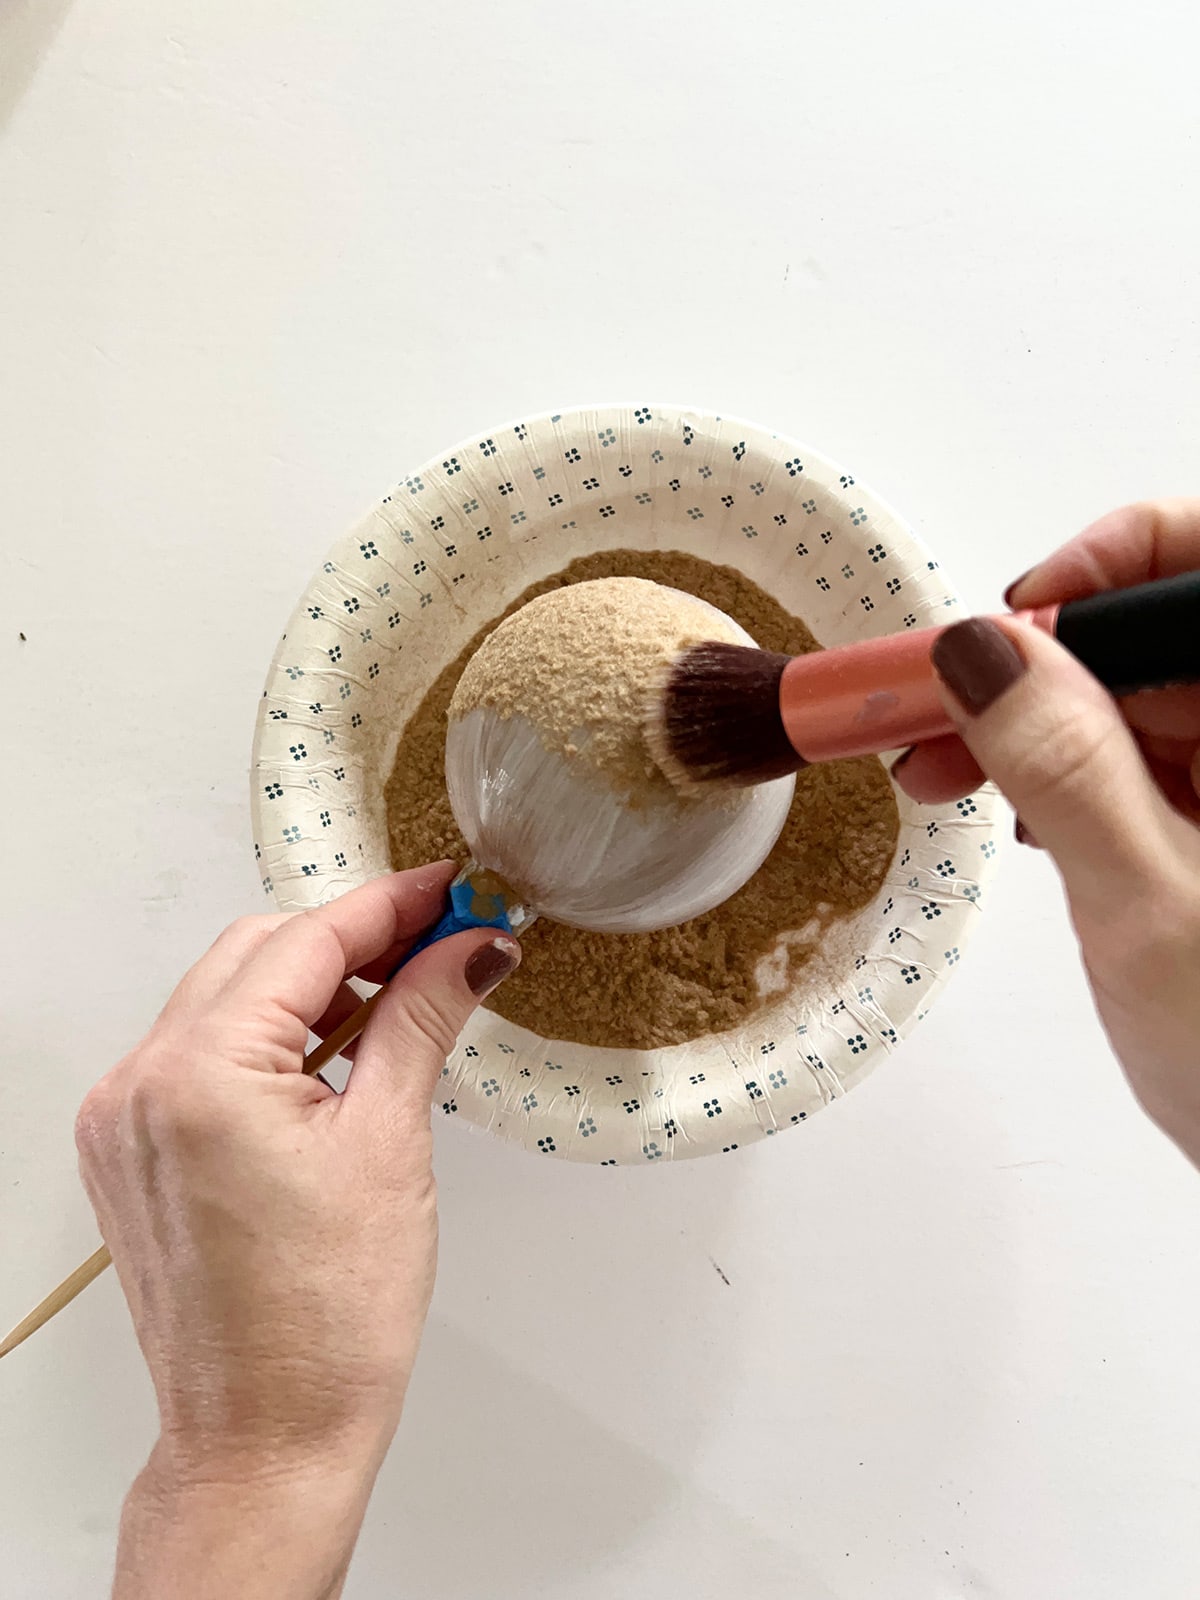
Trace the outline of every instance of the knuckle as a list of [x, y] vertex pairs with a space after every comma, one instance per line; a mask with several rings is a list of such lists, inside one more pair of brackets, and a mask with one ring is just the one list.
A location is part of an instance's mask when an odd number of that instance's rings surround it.
[[309, 931], [308, 936], [324, 940], [337, 938], [336, 930], [331, 922], [328, 906], [310, 906], [293, 915], [298, 926]]
[[217, 939], [214, 948], [236, 952], [250, 952], [266, 940], [287, 918], [281, 914], [255, 914], [251, 913], [240, 917], [226, 927]]
[[302, 950], [310, 967], [327, 967], [330, 973], [340, 977], [346, 970], [347, 952], [336, 923], [331, 919], [328, 906], [308, 908], [292, 915], [288, 920], [294, 922], [298, 950]]
[[146, 1041], [88, 1091], [76, 1116], [73, 1133], [84, 1176], [94, 1175], [123, 1151], [159, 1148], [182, 1148], [209, 1142], [226, 1114], [206, 1075], [189, 1071], [177, 1058], [188, 1053], [184, 1045], [178, 1052]]
[[296, 1015], [274, 998], [262, 998], [252, 1005], [234, 1008], [196, 1020], [176, 1058], [188, 1061], [215, 1061], [238, 1068], [285, 1072], [295, 1067], [307, 1041], [308, 1029]]
[[75, 1117], [74, 1134], [76, 1148], [82, 1160], [91, 1161], [97, 1152], [109, 1143], [114, 1125], [117, 1119], [120, 1097], [116, 1084], [117, 1068], [90, 1088]]
[[123, 1132], [135, 1140], [153, 1145], [176, 1145], [209, 1136], [216, 1120], [217, 1110], [209, 1081], [204, 1074], [192, 1072], [178, 1057], [189, 1054], [184, 1045], [178, 1052], [146, 1051], [141, 1055], [129, 1075], [119, 1109], [120, 1124]]
[[216, 1109], [211, 1096], [204, 1093], [202, 1086], [165, 1074], [147, 1074], [137, 1085], [130, 1096], [127, 1108], [128, 1125], [134, 1137], [153, 1146], [183, 1149], [204, 1144], [210, 1139], [217, 1125]]
[[1020, 788], [1019, 803], [1032, 811], [1044, 803], [1060, 800], [1070, 801], [1096, 788], [1099, 778], [1107, 771], [1109, 755], [1113, 753], [1122, 731], [1112, 719], [1067, 713], [1047, 716], [1017, 754], [1013, 777]]
[[442, 1058], [447, 1056], [455, 1043], [462, 1024], [450, 999], [425, 990], [413, 990], [405, 996], [402, 1008], [403, 1016], [410, 1030], [432, 1046]]

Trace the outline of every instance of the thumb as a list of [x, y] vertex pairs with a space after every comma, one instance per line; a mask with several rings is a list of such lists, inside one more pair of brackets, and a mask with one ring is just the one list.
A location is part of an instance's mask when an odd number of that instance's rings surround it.
[[1169, 858], [1168, 844], [1174, 820], [1115, 701], [1079, 662], [1045, 633], [1019, 622], [972, 619], [948, 628], [933, 645], [933, 663], [941, 679], [945, 704], [960, 734], [985, 773], [1000, 787], [1036, 839], [1056, 860], [1075, 909], [1092, 914], [1120, 905], [1128, 894], [1142, 895]]
[[383, 1097], [394, 1106], [402, 1102], [427, 1115], [435, 1083], [449, 1053], [472, 1012], [521, 962], [521, 947], [515, 938], [487, 928], [458, 933], [426, 947], [396, 972], [374, 1010], [359, 1043], [345, 1099], [367, 1101]]

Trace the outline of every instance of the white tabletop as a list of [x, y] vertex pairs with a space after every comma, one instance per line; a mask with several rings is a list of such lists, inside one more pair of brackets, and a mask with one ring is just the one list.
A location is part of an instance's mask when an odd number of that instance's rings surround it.
[[[975, 605], [994, 604], [1004, 583], [1091, 516], [1139, 495], [1200, 490], [1196, 389], [1200, 358], [1194, 6], [1015, 3], [996, 11], [943, 0], [572, 6], [537, 0], [446, 5], [9, 0], [0, 17], [0, 484], [7, 572], [1, 595], [7, 816], [0, 1318], [7, 1327], [94, 1245], [94, 1226], [74, 1173], [72, 1116], [86, 1088], [142, 1031], [184, 967], [227, 920], [262, 901], [249, 846], [246, 765], [255, 703], [277, 630], [328, 543], [404, 470], [469, 432], [531, 410], [599, 399], [673, 399], [754, 417], [844, 461], [914, 521]], [[961, 974], [900, 1056], [827, 1115], [734, 1159], [624, 1172], [545, 1163], [453, 1127], [439, 1128], [443, 1271], [409, 1411], [375, 1496], [346, 1595], [434, 1600], [721, 1600], [743, 1591], [764, 1600], [1191, 1600], [1200, 1563], [1199, 1179], [1136, 1111], [1094, 1021], [1050, 866], [1014, 848]], [[112, 1275], [0, 1367], [0, 1534], [7, 1594], [89, 1600], [104, 1590], [121, 1496], [153, 1437], [154, 1404]]]

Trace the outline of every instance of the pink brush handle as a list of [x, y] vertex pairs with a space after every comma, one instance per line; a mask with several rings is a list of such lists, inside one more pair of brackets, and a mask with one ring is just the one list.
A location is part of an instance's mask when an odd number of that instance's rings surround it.
[[[786, 733], [795, 750], [810, 763], [885, 752], [949, 734], [954, 728], [944, 710], [931, 657], [932, 646], [945, 629], [935, 628], [878, 638], [793, 658], [783, 671], [780, 687], [780, 711]], [[1053, 634], [1059, 608], [1051, 606], [1011, 617]]]

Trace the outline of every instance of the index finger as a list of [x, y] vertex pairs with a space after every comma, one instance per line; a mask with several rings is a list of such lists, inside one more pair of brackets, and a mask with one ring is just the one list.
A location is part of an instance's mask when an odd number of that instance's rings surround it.
[[221, 997], [220, 1006], [262, 1013], [263, 1007], [276, 1007], [310, 1027], [326, 1010], [344, 978], [389, 951], [401, 950], [435, 923], [443, 909], [448, 886], [456, 868], [448, 861], [380, 877], [320, 907], [292, 917], [255, 950]]
[[1020, 609], [1081, 598], [1109, 589], [1122, 588], [1200, 568], [1200, 498], [1181, 498], [1145, 502], [1126, 506], [1101, 518], [1018, 580], [1004, 597], [1010, 606]]

